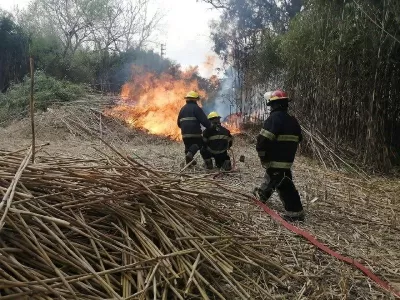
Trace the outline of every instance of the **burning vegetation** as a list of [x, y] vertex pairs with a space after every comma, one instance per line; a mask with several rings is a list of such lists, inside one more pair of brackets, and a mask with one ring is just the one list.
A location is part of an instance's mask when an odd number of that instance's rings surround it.
[[[177, 141], [182, 140], [180, 129], [177, 125], [177, 117], [181, 108], [185, 103], [184, 97], [188, 91], [195, 90], [200, 94], [202, 101], [207, 101], [208, 98], [214, 96], [219, 87], [219, 79], [214, 75], [207, 79], [201, 78], [198, 74], [198, 70], [196, 66], [183, 71], [176, 67], [171, 68], [165, 72], [157, 73], [149, 71], [144, 67], [134, 65], [132, 68], [132, 76], [131, 80], [123, 85], [121, 93], [121, 98], [115, 107], [106, 111], [106, 114], [122, 120], [132, 126], [145, 130], [151, 134], [164, 136]], [[238, 120], [229, 118], [224, 124], [233, 134], [240, 132]]]
[[108, 111], [108, 114], [123, 120], [134, 127], [146, 130], [150, 133], [155, 135], [166, 136], [174, 140], [181, 140], [180, 130], [177, 124], [177, 116], [181, 108], [185, 103], [184, 95], [190, 90], [196, 90], [201, 95], [202, 99], [207, 99], [207, 94], [205, 89], [201, 88], [197, 77], [197, 68], [190, 68], [185, 71], [174, 68], [159, 74], [147, 71], [144, 67], [132, 66], [132, 80], [123, 85], [121, 93], [121, 101], [115, 107]]
[[241, 132], [241, 128], [243, 121], [242, 114], [240, 113], [236, 113], [228, 115], [225, 119], [224, 119], [222, 124], [227, 128], [230, 130], [231, 134], [237, 134]]

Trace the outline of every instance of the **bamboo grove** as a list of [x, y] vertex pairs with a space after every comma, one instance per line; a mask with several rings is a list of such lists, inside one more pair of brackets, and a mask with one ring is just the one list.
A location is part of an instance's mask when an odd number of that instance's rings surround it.
[[[399, 27], [400, 4], [394, 1], [381, 1], [380, 5], [361, 5], [355, 2], [337, 5], [335, 1], [321, 1], [320, 5], [315, 5], [311, 10], [300, 17], [295, 24], [297, 31], [289, 32], [286, 41], [286, 61], [288, 62], [286, 82], [296, 100], [296, 111], [315, 128], [321, 131], [337, 145], [347, 144], [358, 151], [354, 154], [365, 163], [375, 165], [384, 169], [388, 168], [398, 155], [400, 148], [400, 87], [398, 83], [400, 78], [400, 43], [395, 34], [400, 38]], [[314, 18], [316, 13], [320, 18]]]
[[[272, 88], [283, 88], [288, 90], [293, 100], [292, 106], [295, 113], [305, 126], [326, 137], [334, 147], [345, 149], [355, 161], [378, 170], [386, 171], [400, 163], [400, 2], [396, 0], [311, 0], [303, 2], [302, 8], [289, 21], [280, 17], [289, 15], [283, 11], [279, 14], [263, 13], [266, 19], [276, 18], [270, 22], [264, 21], [264, 26], [256, 26], [249, 30], [241, 25], [240, 16], [231, 22], [231, 27], [236, 29], [236, 35], [243, 34], [242, 43], [224, 43], [224, 50], [229, 49], [233, 55], [226, 55], [227, 51], [220, 51], [221, 39], [227, 40], [227, 31], [215, 31], [213, 37], [220, 54], [224, 54], [225, 61], [230, 61], [236, 67], [242, 83], [241, 91], [245, 104], [238, 105], [239, 109], [248, 108], [244, 113], [253, 114], [262, 100], [259, 92]], [[271, 7], [274, 1], [269, 0], [260, 5]], [[255, 4], [252, 11], [260, 11]], [[274, 11], [280, 9], [277, 4]]]

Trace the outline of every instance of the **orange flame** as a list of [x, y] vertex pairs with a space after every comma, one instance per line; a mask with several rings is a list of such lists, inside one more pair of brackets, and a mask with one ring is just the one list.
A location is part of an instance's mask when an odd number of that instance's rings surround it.
[[240, 127], [241, 127], [242, 122], [243, 122], [241, 114], [232, 114], [228, 116], [222, 124], [225, 127], [230, 130], [231, 134], [239, 134], [241, 131]]
[[[182, 140], [180, 128], [177, 125], [177, 119], [179, 112], [182, 107], [186, 103], [184, 97], [188, 91], [194, 90], [198, 92], [202, 99], [207, 99], [207, 95], [206, 91], [201, 89], [195, 75], [197, 74], [197, 67], [192, 67], [185, 71], [173, 68], [166, 72], [159, 74], [146, 71], [144, 67], [132, 66], [132, 80], [123, 85], [121, 91], [121, 101], [114, 107], [105, 111], [105, 114], [111, 116], [121, 119], [128, 124], [137, 128], [143, 129], [152, 134], [168, 137], [173, 140], [180, 141]], [[240, 132], [241, 117], [231, 114], [223, 125], [229, 129], [233, 135]], [[219, 80], [217, 76], [213, 75], [209, 80], [210, 90], [215, 90], [219, 84]]]
[[174, 69], [159, 75], [151, 72], [148, 72], [142, 67], [133, 66], [133, 73], [132, 80], [123, 85], [121, 92], [121, 101], [117, 106], [106, 112], [107, 114], [123, 120], [129, 124], [138, 128], [144, 129], [152, 134], [165, 136], [177, 141], [182, 140], [180, 129], [177, 125], [177, 117], [180, 110], [185, 103], [184, 97], [188, 91], [193, 90], [197, 91], [200, 95], [202, 99], [206, 99], [207, 95], [205, 91], [199, 88], [199, 84], [194, 75], [197, 73], [197, 67], [192, 67], [185, 71]]

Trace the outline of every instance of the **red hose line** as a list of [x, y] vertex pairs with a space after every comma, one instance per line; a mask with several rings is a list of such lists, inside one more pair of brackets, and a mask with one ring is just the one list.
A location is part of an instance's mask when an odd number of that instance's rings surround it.
[[[309, 241], [309, 242], [328, 254], [340, 260], [356, 267], [368, 277], [376, 283], [381, 287], [395, 296], [400, 298], [400, 292], [393, 287], [389, 285], [389, 283], [380, 278], [369, 269], [358, 261], [349, 257], [344, 256], [318, 241], [315, 237], [308, 232], [297, 227], [291, 224], [286, 221], [278, 214], [273, 210], [263, 203], [254, 198], [252, 199], [267, 213], [276, 221], [282, 225], [289, 230], [297, 234], [302, 236]], [[233, 165], [232, 170], [236, 170], [236, 163], [234, 154], [232, 149], [230, 149], [232, 156]], [[218, 177], [224, 173], [222, 171], [213, 177], [214, 179]]]
[[353, 265], [381, 287], [387, 291], [391, 292], [396, 297], [400, 298], [400, 292], [393, 287], [389, 285], [389, 283], [380, 278], [370, 270], [366, 267], [356, 260], [349, 257], [344, 256], [328, 247], [320, 242], [312, 235], [308, 232], [293, 225], [284, 220], [280, 215], [263, 203], [254, 198], [253, 199], [258, 206], [259, 206], [276, 221], [282, 225], [289, 230], [297, 234], [302, 236], [310, 242], [321, 250], [338, 259], [351, 265]]
[[[381, 287], [395, 296], [400, 298], [400, 292], [393, 287], [389, 285], [389, 283], [380, 278], [370, 270], [358, 261], [349, 257], [344, 256], [318, 241], [315, 237], [308, 232], [297, 227], [291, 224], [286, 221], [278, 214], [273, 210], [263, 203], [254, 198], [253, 199], [255, 202], [259, 206], [276, 221], [282, 225], [289, 230], [297, 234], [302, 236], [309, 241], [309, 242], [328, 254], [340, 260], [356, 267], [368, 277], [376, 283]], [[230, 148], [232, 156], [233, 166], [232, 170], [236, 170], [236, 163], [233, 151]], [[218, 177], [224, 173], [222, 171], [213, 177], [214, 179]]]

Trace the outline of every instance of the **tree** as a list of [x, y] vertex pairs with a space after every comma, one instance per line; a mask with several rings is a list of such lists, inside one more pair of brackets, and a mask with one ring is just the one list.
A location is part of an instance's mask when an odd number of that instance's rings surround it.
[[126, 51], [130, 48], [143, 48], [153, 32], [157, 27], [161, 17], [158, 11], [149, 17], [148, 12], [148, 6], [149, 0], [137, 0], [133, 1], [125, 0], [34, 0], [30, 5], [28, 10], [20, 14], [20, 20], [24, 23], [26, 28], [33, 28], [37, 32], [46, 31], [58, 36], [63, 46], [63, 57], [72, 57], [80, 47], [84, 47], [97, 51], [113, 51], [117, 52]]
[[332, 147], [345, 149], [347, 154], [358, 161], [381, 170], [388, 170], [392, 164], [400, 164], [400, 84], [400, 2], [396, 0], [347, 0], [343, 1], [321, 0], [262, 1], [252, 0], [203, 0], [222, 11], [221, 19], [213, 26], [212, 36], [216, 52], [228, 63], [235, 67], [240, 84], [240, 108], [257, 109], [257, 93], [268, 89], [283, 88], [287, 89], [294, 100], [293, 105], [295, 112], [304, 125], [325, 136]]
[[282, 46], [286, 68], [286, 85], [298, 100], [295, 105], [299, 115], [308, 116], [307, 120], [314, 129], [318, 130], [328, 137], [335, 146], [347, 145], [356, 150], [354, 156], [364, 163], [382, 170], [386, 170], [400, 159], [400, 143], [398, 137], [400, 133], [400, 87], [397, 83], [400, 79], [400, 3], [394, 0], [376, 1], [372, 0], [356, 1], [337, 1], [315, 0], [309, 2], [305, 9], [299, 16], [284, 39]]
[[0, 92], [6, 90], [11, 81], [18, 81], [22, 79], [27, 69], [28, 45], [28, 37], [23, 31], [13, 20], [12, 16], [1, 10], [0, 11], [0, 87]]
[[[275, 40], [276, 36], [287, 31], [289, 22], [302, 8], [303, 0], [282, 1], [274, 0], [203, 0], [203, 2], [209, 3], [215, 8], [220, 9], [222, 13], [220, 19], [212, 24], [212, 28], [211, 37], [214, 42], [214, 50], [226, 64], [232, 66], [236, 72], [236, 84], [239, 88], [235, 97], [238, 101], [236, 104], [238, 110], [243, 113], [251, 113], [251, 101], [255, 96], [252, 90], [252, 86], [258, 82], [265, 79], [265, 73], [271, 73], [268, 69], [272, 64], [263, 65], [263, 60], [258, 59], [258, 54], [264, 49], [268, 48], [273, 50], [273, 57], [278, 59], [279, 55], [274, 54], [278, 49], [272, 49], [271, 45], [275, 47], [277, 44]], [[270, 46], [266, 45], [270, 42]]]
[[253, 103], [254, 99], [258, 99], [260, 93], [252, 88], [259, 84], [261, 89], [265, 86], [267, 81], [275, 83], [281, 81], [282, 67], [282, 61], [280, 53], [280, 36], [288, 31], [290, 22], [302, 9], [305, 0], [202, 0], [222, 12], [220, 19], [212, 24], [211, 38], [214, 42], [214, 50], [226, 64], [232, 66], [236, 73], [236, 90], [237, 110], [243, 113], [252, 114], [252, 109], [260, 106]]
[[[124, 64], [126, 59], [132, 51], [140, 51], [145, 50], [154, 32], [158, 30], [159, 23], [162, 17], [159, 12], [149, 13], [149, 4], [151, 0], [32, 0], [28, 8], [17, 13], [18, 24], [29, 34], [31, 42], [31, 55], [35, 58], [36, 66], [50, 75], [60, 79], [66, 78], [75, 82], [82, 82], [89, 83], [102, 90], [111, 90], [109, 81], [118, 67]], [[118, 89], [115, 86], [112, 90]]]

